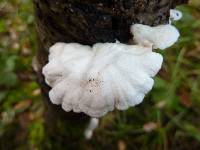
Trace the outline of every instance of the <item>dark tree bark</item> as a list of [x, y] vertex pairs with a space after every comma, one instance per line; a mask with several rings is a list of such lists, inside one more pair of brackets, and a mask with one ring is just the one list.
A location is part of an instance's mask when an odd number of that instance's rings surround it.
[[[117, 39], [123, 43], [127, 43], [131, 37], [130, 32], [130, 25], [133, 23], [140, 23], [153, 26], [168, 23], [169, 17], [169, 10], [180, 4], [187, 3], [188, 0], [33, 0], [36, 14], [36, 24], [38, 36], [38, 51], [37, 56], [38, 66], [37, 75], [42, 88], [43, 93], [46, 97], [47, 114], [46, 121], [50, 126], [47, 127], [52, 133], [59, 130], [55, 125], [58, 120], [67, 121], [71, 122], [65, 126], [75, 126], [80, 129], [83, 124], [79, 124], [87, 121], [89, 117], [83, 114], [67, 113], [63, 111], [59, 106], [55, 106], [50, 103], [48, 97], [48, 93], [50, 89], [45, 83], [41, 71], [42, 67], [48, 62], [48, 50], [51, 45], [57, 42], [78, 42], [78, 43], [91, 45], [98, 42], [113, 42]], [[59, 132], [54, 133], [55, 137], [58, 136]]]

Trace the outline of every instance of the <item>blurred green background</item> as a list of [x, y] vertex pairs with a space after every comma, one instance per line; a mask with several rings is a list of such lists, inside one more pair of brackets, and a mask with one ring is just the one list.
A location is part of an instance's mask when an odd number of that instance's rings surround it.
[[[84, 149], [107, 149], [105, 148], [124, 150], [128, 149], [161, 150], [175, 149], [176, 150], [196, 150], [200, 149], [200, 0], [191, 0], [189, 5], [177, 8], [183, 12], [184, 16], [182, 20], [175, 24], [180, 29], [181, 35], [179, 42], [172, 47], [165, 51], [161, 52], [164, 56], [164, 64], [162, 69], [159, 74], [155, 79], [155, 84], [154, 88], [146, 98], [143, 103], [136, 107], [124, 112], [115, 111], [102, 118], [99, 127], [95, 132], [94, 138], [84, 146]], [[34, 13], [31, 0], [0, 0], [0, 150], [15, 149], [24, 150], [29, 149], [33, 150], [42, 149], [51, 149], [60, 143], [49, 142], [44, 125], [44, 106], [41, 95], [40, 89], [36, 82], [36, 77], [32, 69], [32, 61], [36, 48], [36, 38], [34, 26]], [[69, 143], [65, 145], [57, 146], [57, 149], [67, 149]]]

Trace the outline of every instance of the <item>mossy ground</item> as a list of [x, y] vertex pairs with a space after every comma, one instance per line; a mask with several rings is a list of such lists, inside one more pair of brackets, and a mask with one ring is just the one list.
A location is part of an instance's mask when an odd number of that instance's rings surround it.
[[[183, 19], [175, 24], [181, 30], [181, 38], [177, 44], [162, 53], [165, 60], [163, 68], [155, 79], [155, 85], [152, 91], [139, 106], [132, 108], [124, 112], [115, 111], [102, 118], [99, 128], [95, 132], [94, 138], [90, 141], [85, 142], [77, 140], [77, 145], [83, 144], [81, 149], [112, 149], [127, 150], [125, 149], [158, 150], [178, 149], [187, 150], [196, 150], [200, 148], [200, 4], [199, 0], [191, 0], [189, 5], [178, 7], [183, 11], [184, 15]], [[31, 67], [31, 63], [35, 52], [36, 46], [34, 23], [34, 15], [31, 0], [0, 0], [0, 150], [15, 149], [70, 149], [72, 143], [58, 143], [67, 137], [69, 127], [61, 121], [57, 123], [61, 131], [55, 133], [58, 140], [50, 139], [46, 134], [43, 115], [44, 111], [44, 105], [42, 101], [40, 89], [36, 82], [36, 78]], [[76, 134], [78, 130], [70, 127], [70, 130]]]

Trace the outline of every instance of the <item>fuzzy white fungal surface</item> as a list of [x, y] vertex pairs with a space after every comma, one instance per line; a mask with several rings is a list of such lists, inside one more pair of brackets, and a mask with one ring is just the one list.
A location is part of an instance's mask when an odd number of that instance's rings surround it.
[[94, 130], [98, 127], [99, 123], [99, 119], [95, 118], [91, 118], [89, 124], [84, 133], [86, 139], [88, 139], [88, 140], [92, 138]]
[[183, 16], [181, 11], [175, 9], [171, 9], [170, 12], [170, 20], [175, 21], [177, 21], [181, 19], [182, 17]]
[[[75, 43], [57, 43], [50, 48], [49, 63], [43, 68], [43, 72], [47, 84], [52, 87], [52, 88], [49, 94], [52, 103], [57, 104], [61, 104], [63, 109], [68, 112], [72, 110], [75, 112], [83, 112], [92, 117], [98, 118], [113, 110], [116, 108], [120, 110], [125, 110], [142, 102], [145, 95], [151, 90], [154, 83], [153, 77], [157, 74], [161, 67], [163, 60], [161, 55], [152, 51], [152, 47], [150, 46], [129, 45], [118, 43], [98, 43], [92, 46], [87, 46]], [[171, 27], [164, 29], [158, 27], [163, 33], [172, 35]], [[166, 47], [159, 43], [153, 46], [164, 47]], [[146, 38], [150, 35], [149, 33], [142, 36]], [[154, 34], [155, 29], [149, 28], [152, 32]], [[145, 28], [141, 31], [146, 31], [146, 26]], [[155, 39], [151, 41], [155, 44]], [[166, 29], [170, 29], [170, 31], [166, 31]], [[169, 38], [161, 38], [165, 40]], [[139, 38], [143, 38], [140, 35]]]
[[178, 39], [180, 35], [178, 30], [177, 30], [175, 26], [169, 24], [165, 25], [160, 25], [155, 27], [151, 27], [146, 25], [139, 24], [135, 24], [131, 26], [131, 31], [134, 36], [134, 38], [133, 38], [136, 43], [142, 45], [147, 45], [152, 44], [154, 49], [159, 49], [163, 50], [173, 45]]

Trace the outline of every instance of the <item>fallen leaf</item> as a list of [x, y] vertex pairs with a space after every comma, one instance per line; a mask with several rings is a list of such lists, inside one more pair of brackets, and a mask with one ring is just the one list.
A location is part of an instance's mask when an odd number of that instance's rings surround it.
[[39, 96], [41, 93], [41, 89], [37, 89], [33, 91], [32, 94], [34, 96]]
[[154, 122], [149, 122], [145, 124], [144, 123], [143, 130], [148, 133], [153, 131], [154, 130], [158, 128], [158, 125]]
[[158, 102], [156, 105], [157, 108], [162, 109], [166, 106], [166, 101], [163, 100], [163, 101]]
[[21, 111], [19, 112], [23, 111], [29, 107], [30, 107], [31, 103], [32, 105], [32, 100], [24, 100], [20, 102], [15, 105], [14, 108], [15, 111]]
[[126, 144], [123, 140], [119, 140], [118, 143], [118, 150], [126, 150]]
[[183, 104], [185, 107], [190, 108], [192, 105], [192, 101], [190, 97], [189, 91], [183, 88], [181, 90], [180, 88], [178, 95], [180, 96], [180, 100], [181, 104]]

